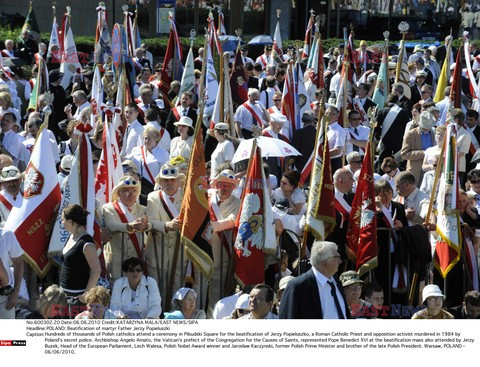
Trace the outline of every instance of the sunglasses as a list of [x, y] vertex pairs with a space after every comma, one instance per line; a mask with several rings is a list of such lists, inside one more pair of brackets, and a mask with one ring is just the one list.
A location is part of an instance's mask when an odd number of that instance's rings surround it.
[[384, 169], [384, 173], [388, 175], [389, 174], [393, 171], [391, 170], [387, 171], [385, 170]]
[[480, 182], [480, 180], [470, 180], [470, 183], [473, 184], [479, 184]]
[[1, 172], [1, 176], [4, 178], [11, 177], [16, 177], [19, 172], [20, 171], [12, 169], [10, 170], [4, 170]]
[[274, 103], [275, 102], [281, 101], [281, 99], [273, 99]]
[[92, 160], [93, 164], [98, 164], [99, 162], [99, 160], [93, 160], [93, 162]]
[[134, 180], [125, 180], [123, 183], [128, 186], [131, 185], [135, 186], [138, 185], [138, 182]]
[[361, 160], [355, 161], [353, 161], [353, 160], [349, 162], [354, 163], [360, 164], [363, 162]]
[[132, 268], [128, 269], [128, 271], [126, 272], [132, 273], [134, 272], [139, 273], [143, 272], [143, 269], [140, 267], [135, 267], [137, 268]]

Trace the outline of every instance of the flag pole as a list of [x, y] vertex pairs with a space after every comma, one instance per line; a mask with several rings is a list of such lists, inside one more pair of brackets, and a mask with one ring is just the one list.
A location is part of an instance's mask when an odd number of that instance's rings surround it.
[[[434, 179], [432, 190], [430, 197], [429, 205], [425, 219], [424, 225], [428, 226], [433, 207], [433, 201], [436, 200], [436, 196], [438, 185], [439, 178], [443, 167], [443, 159], [440, 159], [437, 164]], [[409, 305], [412, 305], [415, 294], [416, 287], [419, 277], [417, 269], [416, 268], [413, 275], [409, 293], [409, 300], [408, 298]], [[445, 149], [445, 142], [447, 137], [445, 133], [444, 140], [442, 144], [441, 151], [439, 156], [443, 157]]]
[[[322, 95], [318, 115], [318, 119], [316, 131], [315, 143], [313, 151], [313, 155], [312, 159], [315, 160], [316, 153], [318, 150], [318, 141], [322, 125], [321, 121], [324, 116], [324, 106], [325, 102], [326, 94], [325, 90], [322, 90]], [[306, 220], [300, 252], [299, 257], [299, 261], [297, 266], [300, 266], [300, 261], [305, 257], [307, 245], [308, 231], [308, 225]], [[314, 168], [315, 162], [312, 161], [312, 170], [310, 173], [310, 178], [309, 191], [312, 190], [312, 186], [314, 173]], [[311, 203], [308, 203], [305, 218], [306, 219], [310, 208]], [[328, 124], [329, 117], [325, 116], [326, 121], [325, 128]], [[324, 131], [325, 140], [327, 139], [326, 135], [326, 131]], [[322, 164], [326, 164], [325, 160]]]
[[[171, 299], [173, 292], [173, 287], [175, 279], [176, 268], [180, 251], [181, 235], [181, 231], [179, 231], [177, 237], [175, 244], [173, 259], [168, 280], [167, 290], [166, 295], [167, 300]], [[203, 124], [204, 98], [204, 93], [205, 89], [203, 85], [205, 77], [206, 61], [202, 65], [202, 74], [200, 82], [199, 100], [198, 100], [200, 108], [195, 126], [194, 133], [194, 138], [199, 133], [200, 125]], [[185, 207], [184, 203], [185, 199], [184, 195], [182, 202], [179, 218], [183, 218]], [[185, 192], [185, 188], [188, 181], [188, 176], [183, 183], [183, 192]], [[208, 32], [206, 32], [205, 37], [205, 49], [207, 46], [208, 36]], [[189, 175], [192, 162], [193, 160], [189, 160], [188, 170], [187, 171]], [[182, 227], [183, 230], [183, 224]]]

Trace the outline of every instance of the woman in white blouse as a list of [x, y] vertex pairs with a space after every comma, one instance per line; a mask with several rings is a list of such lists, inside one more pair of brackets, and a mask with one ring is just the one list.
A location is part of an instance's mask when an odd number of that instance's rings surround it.
[[172, 139], [170, 146], [170, 159], [181, 156], [187, 161], [190, 159], [191, 151], [193, 144], [193, 131], [194, 133], [193, 120], [186, 116], [182, 116], [179, 121], [174, 123], [177, 128], [180, 135]]
[[135, 147], [133, 148], [131, 153], [126, 158], [133, 161], [137, 167], [137, 171], [140, 175], [142, 179], [142, 187], [145, 180], [149, 182], [151, 187], [150, 193], [152, 191], [155, 184], [155, 177], [160, 173], [160, 169], [165, 163], [169, 161], [169, 155], [167, 151], [159, 146], [158, 144], [161, 139], [160, 133], [152, 126], [148, 126], [144, 128], [143, 137], [144, 145]]
[[229, 163], [233, 158], [235, 151], [233, 143], [227, 138], [227, 134], [229, 129], [228, 125], [225, 123], [216, 123], [214, 130], [214, 135], [218, 142], [217, 146], [213, 152], [211, 156], [211, 176], [213, 180], [218, 174], [218, 167], [223, 163]]

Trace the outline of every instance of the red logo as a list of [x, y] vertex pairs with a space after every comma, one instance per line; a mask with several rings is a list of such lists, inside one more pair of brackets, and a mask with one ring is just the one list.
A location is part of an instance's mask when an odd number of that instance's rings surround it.
[[44, 184], [44, 177], [33, 164], [34, 163], [30, 162], [25, 173], [24, 199], [31, 198], [40, 194], [41, 194]]

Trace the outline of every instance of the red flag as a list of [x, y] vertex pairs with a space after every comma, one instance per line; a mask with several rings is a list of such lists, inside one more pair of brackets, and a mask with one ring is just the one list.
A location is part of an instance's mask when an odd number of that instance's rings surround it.
[[302, 60], [307, 60], [309, 56], [310, 49], [311, 43], [311, 38], [314, 21], [314, 18], [313, 14], [309, 17], [309, 21], [307, 25], [305, 36], [304, 45], [301, 57]]
[[288, 121], [290, 121], [289, 132], [290, 132], [289, 137], [293, 136], [293, 132], [295, 131], [295, 114], [294, 93], [293, 70], [292, 64], [289, 64], [287, 71], [287, 74], [285, 79], [282, 97], [282, 104], [281, 113], [287, 117]]
[[452, 79], [450, 95], [450, 100], [454, 108], [461, 108], [462, 81], [462, 56], [461, 47], [457, 52], [455, 67], [453, 72]]
[[54, 220], [61, 200], [61, 193], [56, 171], [55, 163], [47, 130], [43, 128], [33, 149], [30, 161], [25, 172], [24, 193], [24, 199], [21, 207], [14, 207], [11, 212], [5, 224], [4, 228], [13, 232], [16, 239], [25, 252], [26, 259], [39, 276], [43, 278], [50, 266], [50, 262], [47, 256], [47, 252]]
[[185, 247], [186, 256], [195, 264], [206, 278], [210, 278], [213, 272], [213, 253], [209, 240], [211, 233], [211, 228], [209, 224], [209, 209], [207, 192], [208, 186], [205, 161], [204, 148], [202, 137], [202, 131], [199, 127], [203, 125], [203, 107], [198, 116], [195, 132], [195, 138], [191, 154], [189, 168], [186, 180], [185, 191], [179, 220], [183, 223], [181, 233], [181, 242]]
[[367, 142], [366, 152], [360, 174], [356, 191], [353, 201], [350, 216], [350, 224], [347, 233], [347, 243], [346, 250], [350, 260], [355, 261], [356, 267], [356, 271], [361, 275], [376, 267], [377, 263], [376, 209], [374, 187], [371, 140]]
[[237, 48], [235, 60], [234, 61], [230, 78], [230, 82], [232, 97], [233, 101], [239, 105], [247, 101], [248, 97], [248, 87], [242, 58], [240, 48]]
[[160, 81], [158, 86], [162, 92], [167, 95], [170, 88], [170, 83], [172, 82], [173, 70], [174, 55], [175, 47], [175, 33], [171, 28], [168, 42], [163, 64], [162, 69], [160, 75]]
[[235, 276], [238, 282], [242, 285], [264, 283], [264, 253], [275, 253], [276, 245], [275, 234], [273, 224], [273, 216], [263, 169], [263, 163], [259, 147], [255, 146], [254, 154], [250, 158], [250, 163], [245, 177], [246, 179], [240, 207], [240, 211], [236, 221], [236, 227], [238, 231], [235, 243]]

